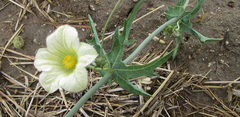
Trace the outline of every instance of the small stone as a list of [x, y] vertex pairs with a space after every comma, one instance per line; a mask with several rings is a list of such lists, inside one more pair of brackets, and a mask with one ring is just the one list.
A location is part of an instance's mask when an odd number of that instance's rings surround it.
[[225, 61], [221, 59], [218, 61], [222, 64], [225, 64]]
[[34, 38], [33, 42], [36, 43], [38, 43], [36, 38], [35, 40]]
[[214, 63], [215, 65], [215, 60], [214, 62], [210, 62], [208, 63], [208, 67], [211, 67]]
[[138, 0], [133, 0], [133, 2], [138, 2]]
[[82, 31], [85, 31], [84, 27], [83, 29], [82, 27]]
[[96, 10], [93, 5], [90, 4], [89, 6], [92, 11], [95, 11]]
[[57, 15], [58, 19], [60, 16], [58, 13]]
[[228, 45], [229, 43], [229, 41], [226, 41], [225, 44]]
[[216, 51], [212, 49], [208, 50], [213, 53], [214, 52]]

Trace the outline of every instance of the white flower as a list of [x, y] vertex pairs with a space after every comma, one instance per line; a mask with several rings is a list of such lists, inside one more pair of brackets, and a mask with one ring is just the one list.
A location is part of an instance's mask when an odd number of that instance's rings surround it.
[[57, 30], [47, 37], [46, 44], [47, 42], [47, 48], [41, 48], [38, 50], [35, 59], [34, 64], [38, 71], [42, 71], [39, 77], [39, 81], [43, 88], [50, 93], [52, 93], [61, 87], [66, 90], [72, 92], [78, 92], [86, 88], [88, 82], [86, 66], [93, 62], [98, 55], [95, 49], [90, 45], [86, 43], [79, 42], [78, 34], [75, 28], [71, 27], [68, 25], [63, 25], [65, 26], [60, 26]]

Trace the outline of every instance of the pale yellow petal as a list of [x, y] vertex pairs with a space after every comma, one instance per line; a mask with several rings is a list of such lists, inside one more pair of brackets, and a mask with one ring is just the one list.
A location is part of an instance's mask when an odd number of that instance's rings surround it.
[[56, 91], [56, 90], [60, 88], [60, 81], [63, 76], [64, 78], [64, 74], [56, 70], [53, 71], [43, 72], [42, 72], [39, 77], [39, 81], [43, 88], [50, 93], [52, 93]]
[[98, 54], [94, 47], [93, 47], [89, 44], [82, 42], [81, 42], [77, 52], [78, 56], [78, 65], [80, 65], [84, 67], [85, 67], [94, 61], [95, 59], [98, 55]]
[[47, 37], [47, 47], [50, 52], [60, 54], [64, 56], [69, 55], [76, 55], [76, 51], [78, 50], [79, 46], [79, 42], [78, 33], [76, 29], [68, 25], [62, 25], [64, 26], [60, 26], [57, 30]]
[[80, 68], [76, 68], [73, 73], [69, 74], [69, 75], [62, 78], [61, 78], [60, 82], [60, 86], [64, 89], [71, 92], [78, 92], [84, 90], [87, 86], [88, 81], [87, 74], [87, 70], [85, 68], [79, 67]]
[[63, 67], [62, 61], [64, 56], [59, 55], [59, 56], [56, 54], [50, 53], [47, 48], [40, 48], [37, 52], [34, 63], [34, 66], [40, 71], [48, 71], [52, 70], [53, 67]]

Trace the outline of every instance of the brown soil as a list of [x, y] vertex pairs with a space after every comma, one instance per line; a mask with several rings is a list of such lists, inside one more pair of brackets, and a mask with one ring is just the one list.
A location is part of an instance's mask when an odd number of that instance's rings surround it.
[[[174, 61], [169, 60], [171, 67], [171, 69], [181, 71], [179, 72], [186, 71], [191, 74], [200, 74], [204, 76], [206, 74], [207, 80], [220, 81], [232, 81], [240, 76], [239, 68], [240, 62], [238, 59], [240, 54], [240, 27], [240, 2], [236, 0], [230, 6], [231, 0], [205, 0], [201, 9], [194, 17], [191, 21], [193, 24], [193, 28], [205, 36], [215, 38], [224, 38], [224, 41], [216, 42], [207, 42], [202, 47], [199, 41], [189, 34], [185, 33], [183, 35], [183, 39], [179, 53]], [[25, 26], [19, 35], [23, 37], [25, 41], [25, 44], [21, 50], [13, 48], [13, 44], [7, 48], [34, 57], [38, 49], [41, 48], [46, 47], [46, 37], [58, 27], [63, 24], [69, 24], [76, 27], [78, 31], [80, 40], [86, 42], [86, 39], [91, 39], [91, 32], [87, 18], [87, 14], [91, 15], [92, 19], [96, 24], [96, 28], [100, 35], [107, 19], [117, 0], [62, 0], [59, 1], [53, 0], [53, 4], [49, 4], [51, 10], [67, 14], [73, 16], [70, 18], [54, 12], [50, 12], [49, 15], [55, 22], [51, 22], [48, 18], [42, 15], [37, 8], [31, 5], [29, 8], [34, 12], [32, 13], [27, 12], [19, 23], [18, 28], [22, 23]], [[156, 8], [162, 5], [166, 6], [133, 24], [132, 29], [130, 32], [129, 40], [135, 40], [135, 43], [138, 45], [152, 32], [159, 26], [163, 24], [166, 20], [163, 13], [167, 11], [167, 6], [174, 6], [178, 0], [147, 0], [141, 7], [137, 15], [137, 18], [149, 12], [151, 8]], [[19, 14], [21, 8], [11, 3], [11, 4], [0, 10], [0, 45], [4, 47], [14, 33]], [[117, 26], [123, 26], [123, 19], [128, 17], [129, 14], [136, 3], [131, 0], [123, 0], [114, 14], [109, 24], [106, 32], [114, 31]], [[158, 53], [163, 51], [173, 38], [169, 36], [165, 37], [161, 34], [156, 35], [167, 43], [166, 44], [162, 44], [157, 41], [150, 41], [139, 55], [143, 57], [147, 52]], [[27, 76], [32, 79], [30, 76], [13, 66], [11, 66], [7, 58], [3, 57], [2, 60], [1, 71], [18, 80], [24, 83], [24, 78], [20, 76]], [[200, 103], [212, 105], [214, 102], [210, 97], [204, 93], [193, 93], [190, 97], [190, 99]], [[227, 100], [227, 89], [214, 89], [213, 91], [215, 95], [223, 101]], [[18, 89], [8, 88], [6, 86], [12, 84], [1, 76], [0, 90], [5, 93], [7, 89], [12, 92]], [[28, 65], [17, 65], [31, 74], [35, 74], [36, 70], [32, 64]], [[112, 39], [109, 39], [104, 42], [104, 47], [108, 52], [111, 48], [112, 44]], [[208, 14], [201, 23], [197, 22], [200, 16], [203, 16], [206, 12]], [[47, 12], [47, 7], [41, 8], [43, 1], [38, 1], [39, 8]], [[190, 2], [189, 10], [196, 5], [196, 0]], [[3, 0], [0, 3], [0, 9], [9, 1]], [[12, 56], [17, 56], [17, 55], [7, 51], [3, 55]], [[125, 58], [135, 50], [133, 49], [125, 53]], [[171, 45], [169, 50], [175, 48], [175, 42]], [[94, 11], [89, 8], [91, 4], [95, 9]], [[129, 113], [126, 115], [133, 115], [134, 113]], [[0, 109], [5, 116], [4, 110]], [[18, 61], [11, 59], [14, 63]], [[90, 116], [92, 112], [87, 111]], [[96, 1], [101, 2], [96, 5]], [[30, 87], [34, 89], [34, 85]], [[125, 47], [128, 48], [132, 45]]]

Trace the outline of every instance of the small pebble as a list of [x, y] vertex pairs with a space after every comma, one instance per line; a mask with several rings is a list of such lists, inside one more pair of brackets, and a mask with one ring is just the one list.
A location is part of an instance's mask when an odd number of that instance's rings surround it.
[[224, 42], [226, 43], [227, 46], [229, 43], [229, 41]]
[[95, 10], [94, 6], [90, 4], [89, 6], [92, 11], [96, 11]]
[[214, 52], [216, 51], [212, 49], [210, 50], [209, 51], [213, 53]]
[[36, 43], [37, 43], [37, 39], [34, 39], [33, 42]]

